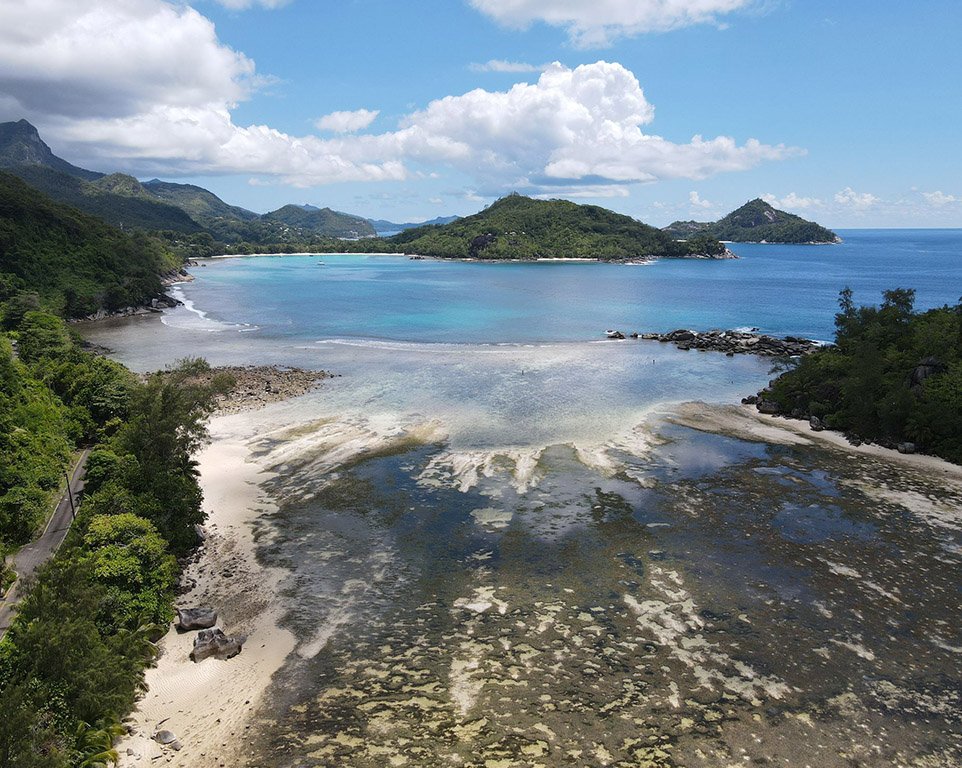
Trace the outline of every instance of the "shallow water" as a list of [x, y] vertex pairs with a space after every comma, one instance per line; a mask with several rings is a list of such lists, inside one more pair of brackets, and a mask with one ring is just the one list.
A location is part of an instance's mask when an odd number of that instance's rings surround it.
[[278, 515], [262, 523], [275, 533], [260, 551], [265, 562], [289, 568], [286, 623], [301, 638], [297, 654], [279, 674], [256, 743], [259, 756], [250, 765], [337, 766], [726, 765], [741, 761], [828, 766], [959, 765], [962, 638], [957, 621], [961, 556], [959, 530], [860, 489], [888, 483], [938, 498], [957, 514], [962, 496], [921, 474], [811, 446], [776, 446], [702, 433], [655, 418], [647, 422], [645, 449], [635, 453], [610, 445], [610, 472], [586, 465], [572, 447], [557, 444], [539, 453], [529, 482], [519, 487], [509, 459], [465, 487], [457, 476], [439, 477], [430, 468], [450, 449], [443, 443], [401, 441], [367, 450], [327, 472], [315, 447], [302, 462], [292, 461], [283, 438], [260, 441], [262, 463], [284, 462], [273, 492], [285, 501]]
[[136, 368], [149, 371], [190, 353], [221, 363], [277, 363], [327, 369], [339, 374], [315, 392], [254, 414], [251, 444], [279, 510], [258, 522], [259, 557], [289, 570], [281, 598], [298, 645], [253, 723], [246, 764], [280, 766], [709, 766], [759, 764], [837, 766], [962, 765], [962, 636], [958, 613], [962, 572], [962, 487], [943, 478], [815, 445], [773, 444], [691, 429], [672, 415], [680, 401], [731, 403], [768, 381], [770, 361], [678, 350], [658, 343], [596, 341], [601, 329], [757, 325], [768, 331], [826, 337], [840, 280], [864, 288], [901, 276], [916, 278], [922, 306], [954, 300], [958, 236], [861, 234], [837, 249], [745, 246], [740, 262], [664, 262], [644, 267], [587, 264], [481, 265], [333, 256], [232, 260], [197, 269], [198, 281], [181, 289], [191, 305], [157, 317], [87, 326], [83, 332]]

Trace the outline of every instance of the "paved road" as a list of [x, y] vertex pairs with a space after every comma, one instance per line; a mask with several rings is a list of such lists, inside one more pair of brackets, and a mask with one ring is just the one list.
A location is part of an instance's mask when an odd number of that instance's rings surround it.
[[19, 577], [0, 603], [0, 639], [6, 632], [15, 615], [14, 608], [21, 596], [19, 592], [24, 579], [28, 578], [55, 553], [65, 538], [72, 522], [71, 499], [75, 501], [77, 496], [82, 489], [86, 463], [90, 450], [84, 448], [73, 470], [68, 489], [61, 498], [56, 510], [43, 533], [38, 539], [23, 547], [13, 558], [12, 567]]

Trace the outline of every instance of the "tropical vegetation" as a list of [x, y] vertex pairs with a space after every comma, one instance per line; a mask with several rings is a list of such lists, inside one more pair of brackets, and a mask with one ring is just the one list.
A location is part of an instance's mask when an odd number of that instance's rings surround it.
[[[169, 373], [140, 380], [119, 364], [84, 350], [61, 317], [144, 303], [162, 293], [161, 275], [181, 263], [161, 241], [141, 233], [127, 234], [99, 220], [52, 201], [11, 175], [0, 174], [0, 321], [6, 334], [0, 337], [0, 555], [8, 555], [41, 531], [60, 493], [71, 458], [81, 446], [91, 446], [84, 499], [69, 536], [57, 556], [36, 574], [0, 649], [0, 766], [92, 766], [112, 763], [120, 719], [130, 710], [155, 651], [152, 643], [170, 619], [177, 560], [197, 542], [195, 526], [204, 520], [193, 455], [205, 435], [204, 422], [213, 405], [215, 393], [230, 383], [216, 377], [206, 384], [197, 375], [209, 371], [203, 361], [188, 361]], [[0, 588], [8, 587], [11, 573], [1, 573]]]
[[[144, 670], [154, 659], [155, 641], [170, 621], [178, 560], [197, 543], [196, 525], [204, 520], [193, 454], [206, 437], [205, 422], [217, 393], [231, 385], [225, 377], [210, 377], [207, 363], [191, 359], [164, 373], [138, 378], [117, 363], [85, 350], [60, 317], [37, 309], [23, 310], [22, 291], [0, 302], [8, 333], [0, 338], [0, 555], [8, 554], [40, 532], [58, 497], [71, 458], [81, 446], [91, 446], [83, 500], [67, 539], [55, 558], [37, 572], [0, 647], [0, 765], [21, 768], [107, 765], [118, 758], [112, 745], [142, 685]], [[58, 283], [27, 271], [19, 284], [50, 303]], [[121, 240], [103, 224], [92, 228], [80, 217], [79, 232]], [[66, 260], [59, 275], [66, 281], [73, 263]], [[37, 215], [50, 213], [43, 202]]]
[[912, 442], [917, 449], [962, 464], [962, 303], [921, 312], [914, 309], [914, 291], [905, 289], [884, 291], [881, 306], [856, 306], [850, 289], [840, 294], [840, 310], [836, 317], [835, 345], [821, 349], [775, 380], [762, 397], [776, 403], [782, 412], [808, 418], [814, 415], [830, 428], [843, 431], [855, 439], [891, 446]]
[[395, 249], [427, 256], [446, 258], [507, 259], [564, 258], [635, 259], [650, 257], [684, 257], [694, 255], [723, 255], [725, 246], [710, 237], [701, 237], [685, 242], [679, 242], [660, 230], [631, 218], [597, 206], [581, 205], [561, 200], [538, 200], [512, 193], [478, 213], [443, 225], [409, 229], [386, 240]]
[[141, 232], [125, 233], [99, 219], [53, 201], [14, 176], [0, 172], [0, 302], [4, 303], [3, 325], [8, 329], [17, 325], [25, 312], [43, 308], [68, 317], [84, 316], [102, 309], [113, 310], [146, 303], [164, 293], [160, 275], [180, 268], [182, 261], [158, 239]]

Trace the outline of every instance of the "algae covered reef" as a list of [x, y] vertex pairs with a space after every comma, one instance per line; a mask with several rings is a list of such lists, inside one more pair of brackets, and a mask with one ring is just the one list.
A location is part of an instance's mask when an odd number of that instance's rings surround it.
[[273, 699], [256, 717], [250, 763], [289, 766], [712, 766], [740, 764], [845, 766], [958, 765], [962, 759], [962, 639], [957, 621], [962, 550], [962, 484], [954, 477], [797, 439], [772, 444], [726, 426], [713, 433], [692, 430], [683, 419], [655, 423], [646, 447], [612, 449], [617, 465], [603, 472], [569, 446], [551, 446], [532, 456], [473, 456], [474, 474], [445, 454], [444, 442], [400, 437], [331, 468], [332, 439], [297, 458], [289, 440], [261, 446], [284, 460], [284, 475], [271, 481], [281, 509], [263, 523], [260, 554], [267, 563], [293, 568], [283, 588], [289, 626], [299, 638], [298, 650], [275, 680]]

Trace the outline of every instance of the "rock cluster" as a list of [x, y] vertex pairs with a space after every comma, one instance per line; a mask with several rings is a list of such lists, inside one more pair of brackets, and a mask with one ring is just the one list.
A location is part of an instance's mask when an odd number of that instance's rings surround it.
[[238, 655], [242, 651], [243, 639], [226, 635], [220, 628], [202, 629], [194, 639], [194, 647], [190, 654], [190, 658], [195, 664], [212, 657], [221, 660], [226, 660]]
[[280, 366], [226, 366], [213, 368], [208, 372], [197, 377], [199, 383], [208, 383], [218, 374], [229, 374], [234, 380], [234, 386], [225, 394], [218, 396], [217, 403], [217, 410], [222, 413], [233, 413], [262, 406], [304, 394], [312, 389], [319, 382], [334, 375], [327, 372]]
[[94, 321], [117, 317], [128, 317], [156, 313], [178, 306], [181, 302], [170, 296], [165, 294], [152, 299], [148, 305], [125, 307], [111, 312], [102, 308], [95, 313], [69, 321], [76, 322]]
[[791, 336], [779, 338], [754, 332], [727, 330], [714, 330], [702, 332], [680, 329], [665, 334], [649, 333], [641, 334], [640, 338], [647, 340], [654, 340], [665, 343], [673, 343], [681, 350], [696, 349], [702, 351], [712, 351], [723, 352], [730, 356], [737, 354], [751, 354], [769, 357], [795, 357], [809, 354], [820, 346], [818, 342]]
[[201, 608], [177, 608], [177, 629], [183, 632], [206, 629], [209, 629], [215, 626], [217, 622], [217, 613], [213, 609], [201, 607]]

